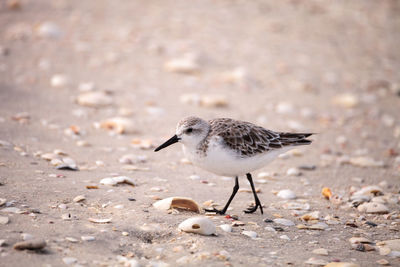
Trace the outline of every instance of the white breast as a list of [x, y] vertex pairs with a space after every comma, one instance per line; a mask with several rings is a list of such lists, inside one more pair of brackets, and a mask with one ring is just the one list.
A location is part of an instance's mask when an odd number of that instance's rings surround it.
[[273, 150], [266, 153], [257, 155], [252, 157], [247, 157], [243, 158], [238, 154], [221, 144], [220, 136], [211, 139], [205, 156], [201, 153], [197, 153], [197, 151], [188, 147], [183, 146], [183, 149], [186, 156], [194, 164], [206, 170], [221, 176], [237, 176], [245, 174], [263, 167], [273, 160], [280, 154], [292, 149], [288, 148]]

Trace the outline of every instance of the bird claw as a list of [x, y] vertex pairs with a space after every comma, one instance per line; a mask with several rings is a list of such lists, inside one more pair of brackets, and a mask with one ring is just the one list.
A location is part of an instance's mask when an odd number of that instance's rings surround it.
[[223, 215], [225, 214], [225, 211], [216, 209], [217, 208], [212, 208], [214, 209], [205, 209], [206, 212], [215, 212], [216, 214]]
[[260, 209], [262, 215], [263, 213], [263, 209], [261, 203], [257, 202], [259, 203], [256, 203], [256, 205], [250, 207], [245, 210], [243, 210], [244, 212], [248, 214], [253, 213], [257, 210], [258, 206]]

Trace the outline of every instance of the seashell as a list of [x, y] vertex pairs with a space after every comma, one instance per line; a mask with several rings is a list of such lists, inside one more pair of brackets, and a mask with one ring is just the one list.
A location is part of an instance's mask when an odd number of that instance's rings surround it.
[[288, 169], [286, 174], [289, 176], [299, 176], [301, 175], [301, 171], [297, 168], [290, 168]]
[[109, 95], [104, 92], [100, 91], [96, 92], [88, 92], [80, 94], [77, 98], [77, 102], [79, 105], [91, 107], [95, 107], [95, 108], [107, 106], [111, 105], [113, 101], [111, 97]]
[[194, 74], [198, 72], [200, 68], [200, 67], [197, 61], [197, 56], [193, 54], [188, 53], [179, 58], [177, 58], [167, 61], [164, 66], [167, 71], [172, 72], [187, 74]]
[[320, 216], [320, 215], [319, 211], [315, 211], [310, 213], [302, 215], [301, 218], [302, 220], [307, 221], [318, 220]]
[[277, 196], [283, 199], [295, 199], [297, 197], [295, 193], [291, 190], [287, 189], [283, 190], [282, 190], [278, 192]]
[[332, 195], [332, 193], [330, 189], [331, 188], [325, 187], [321, 190], [323, 191], [321, 192], [323, 196], [327, 199], [330, 199]]
[[79, 170], [76, 163], [72, 158], [64, 157], [63, 159], [62, 157], [62, 162], [56, 165], [57, 167], [55, 168], [62, 170], [71, 170], [75, 171]]
[[110, 130], [119, 134], [124, 134], [124, 133], [128, 134], [137, 132], [136, 131], [136, 129], [133, 124], [132, 120], [122, 117], [115, 117], [103, 121], [100, 123], [100, 127], [107, 130]]
[[357, 196], [374, 195], [381, 195], [382, 193], [382, 188], [378, 186], [372, 185], [373, 186], [368, 186], [364, 187], [361, 189], [353, 193], [353, 196]]
[[257, 237], [257, 233], [253, 231], [242, 231], [241, 235], [242, 234], [245, 235], [253, 239]]
[[353, 237], [349, 239], [349, 242], [352, 244], [367, 243], [372, 243], [369, 239], [362, 237]]
[[204, 235], [212, 235], [216, 233], [216, 228], [214, 224], [211, 220], [206, 217], [193, 217], [183, 221], [180, 225], [179, 223], [178, 229], [185, 232], [194, 233]]
[[100, 184], [116, 186], [115, 185], [122, 183], [128, 184], [134, 186], [135, 186], [135, 182], [130, 178], [126, 176], [117, 176], [115, 177], [102, 178], [104, 179], [100, 180]]
[[370, 203], [364, 203], [360, 205], [357, 207], [358, 211], [363, 212], [374, 214], [385, 214], [389, 213], [389, 211], [388, 207], [383, 204], [379, 203], [372, 202]]
[[156, 202], [153, 205], [155, 208], [160, 210], [179, 209], [193, 211], [193, 212], [200, 213], [200, 208], [198, 204], [193, 200], [191, 198], [179, 197], [168, 197], [170, 198], [163, 199]]
[[100, 218], [90, 218], [88, 219], [90, 222], [103, 224], [106, 223], [110, 223], [112, 219], [113, 218], [98, 219]]
[[77, 202], [76, 203], [86, 200], [86, 197], [83, 195], [80, 195], [76, 196], [73, 200], [73, 202]]
[[232, 226], [228, 224], [223, 224], [219, 226], [224, 232], [232, 232]]

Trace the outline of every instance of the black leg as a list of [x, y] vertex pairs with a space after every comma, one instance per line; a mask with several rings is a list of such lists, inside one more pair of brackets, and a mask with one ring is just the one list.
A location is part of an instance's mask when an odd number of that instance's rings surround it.
[[233, 188], [233, 191], [228, 201], [222, 210], [214, 209], [216, 208], [210, 209], [205, 209], [206, 212], [214, 212], [221, 215], [225, 214], [225, 213], [234, 197], [239, 189], [238, 175], [237, 177], [236, 175], [235, 180], [235, 184]]
[[243, 211], [246, 213], [254, 213], [257, 209], [259, 207], [261, 211], [261, 214], [263, 214], [263, 209], [260, 200], [259, 200], [256, 192], [255, 189], [251, 174], [249, 173], [246, 174], [246, 175], [249, 182], [251, 186], [255, 201], [255, 206], [246, 210]]

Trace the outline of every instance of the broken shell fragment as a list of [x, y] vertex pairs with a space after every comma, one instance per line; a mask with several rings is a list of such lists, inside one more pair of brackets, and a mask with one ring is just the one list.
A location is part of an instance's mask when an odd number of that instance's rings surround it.
[[89, 218], [88, 220], [93, 223], [100, 223], [98, 224], [110, 223], [112, 219], [110, 218], [101, 219], [97, 218]]
[[103, 178], [100, 182], [100, 184], [116, 186], [115, 185], [122, 183], [128, 184], [134, 186], [135, 186], [135, 182], [130, 178], [126, 176], [116, 176], [118, 177], [113, 177]]
[[126, 134], [135, 133], [136, 129], [130, 119], [121, 117], [115, 117], [103, 121], [100, 123], [100, 127], [104, 129], [112, 131], [119, 134]]
[[323, 191], [321, 192], [323, 196], [327, 199], [330, 199], [332, 195], [332, 193], [330, 189], [331, 188], [325, 187], [321, 190]]
[[178, 227], [179, 230], [186, 232], [199, 234], [204, 235], [211, 235], [215, 234], [216, 230], [216, 228], [213, 222], [209, 219], [205, 217], [192, 217], [182, 222]]
[[152, 205], [157, 209], [161, 210], [178, 209], [179, 209], [191, 211], [198, 213], [200, 213], [200, 208], [198, 204], [193, 200], [191, 198], [179, 197], [168, 197], [170, 198], [163, 199], [156, 202]]

